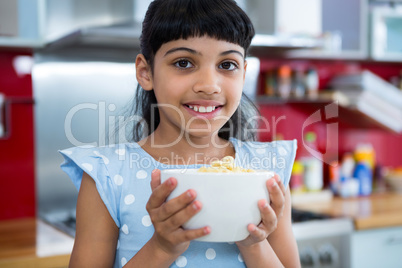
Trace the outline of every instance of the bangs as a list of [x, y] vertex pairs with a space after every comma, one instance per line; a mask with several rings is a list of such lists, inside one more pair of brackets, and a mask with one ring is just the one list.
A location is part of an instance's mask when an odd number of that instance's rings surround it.
[[[143, 32], [142, 37], [148, 36], [150, 40], [142, 40], [143, 45], [147, 43], [151, 46], [152, 51], [147, 51], [147, 47], [140, 47], [145, 57], [149, 56], [153, 57], [162, 44], [179, 39], [187, 39], [193, 37], [201, 37], [206, 35], [214, 39], [225, 41], [239, 45], [247, 52], [254, 34], [254, 29], [250, 20], [243, 10], [235, 4], [233, 6], [234, 1], [229, 5], [228, 1], [220, 0], [174, 0], [172, 1], [164, 1], [164, 6], [155, 11], [153, 18], [150, 18], [151, 21], [144, 20], [143, 31], [148, 31], [148, 34]], [[152, 11], [152, 2], [149, 11]]]

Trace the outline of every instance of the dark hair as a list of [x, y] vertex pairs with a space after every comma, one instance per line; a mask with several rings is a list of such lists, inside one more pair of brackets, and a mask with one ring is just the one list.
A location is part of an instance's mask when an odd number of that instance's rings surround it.
[[[234, 0], [154, 0], [149, 6], [142, 25], [142, 33], [140, 39], [140, 44], [141, 52], [145, 57], [153, 72], [154, 57], [159, 48], [166, 42], [193, 37], [207, 36], [239, 45], [244, 48], [246, 55], [255, 32], [251, 21], [244, 11], [238, 6]], [[133, 113], [142, 117], [144, 121], [139, 121], [134, 124], [133, 137], [134, 141], [138, 141], [152, 133], [157, 127], [160, 121], [156, 98], [153, 90], [149, 91], [145, 91], [138, 85], [134, 100]], [[238, 108], [227, 123], [222, 127], [218, 134], [222, 138], [227, 140], [231, 137], [235, 137], [241, 140], [255, 140], [255, 134], [249, 131], [253, 126], [252, 125], [246, 126], [245, 123], [250, 116], [254, 115], [259, 111], [243, 92], [240, 104]]]

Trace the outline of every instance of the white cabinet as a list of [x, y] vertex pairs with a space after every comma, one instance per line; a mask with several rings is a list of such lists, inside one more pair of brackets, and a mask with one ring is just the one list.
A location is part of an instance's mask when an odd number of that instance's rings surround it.
[[257, 33], [280, 36], [293, 36], [291, 35], [302, 36], [317, 37], [321, 34], [322, 0], [251, 0], [247, 0], [245, 5], [240, 2], [240, 6], [244, 6], [245, 10], [252, 20]]
[[402, 267], [402, 227], [395, 227], [393, 228], [377, 229], [360, 231], [356, 231], [352, 236], [351, 243], [352, 243], [351, 248], [352, 268], [376, 268], [380, 267], [393, 268], [398, 268]]
[[368, 41], [369, 37], [368, 26], [368, 22], [369, 18], [368, 11], [369, 0], [322, 0], [322, 17], [323, 49], [317, 50], [297, 50], [288, 52], [288, 57], [295, 58], [313, 58], [344, 59], [354, 59], [359, 60], [368, 58]]
[[42, 10], [41, 1], [39, 0], [17, 0], [13, 1], [5, 0], [0, 0], [0, 46], [10, 46], [35, 47], [40, 46], [41, 26], [40, 14]]
[[379, 5], [371, 7], [370, 26], [370, 31], [371, 35], [370, 42], [370, 49], [371, 57], [376, 60], [395, 61], [402, 61], [402, 2], [397, 5]]

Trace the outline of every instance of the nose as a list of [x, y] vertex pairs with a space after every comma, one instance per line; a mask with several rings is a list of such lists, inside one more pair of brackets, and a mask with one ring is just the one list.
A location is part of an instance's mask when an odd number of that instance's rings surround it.
[[193, 91], [197, 93], [212, 94], [220, 93], [221, 92], [221, 88], [219, 84], [219, 75], [215, 69], [216, 68], [205, 68], [205, 69], [199, 72], [198, 71], [198, 76], [195, 83], [193, 87]]

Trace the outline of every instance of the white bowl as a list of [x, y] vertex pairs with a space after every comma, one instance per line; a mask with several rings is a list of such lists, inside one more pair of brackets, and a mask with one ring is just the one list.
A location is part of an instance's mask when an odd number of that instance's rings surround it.
[[161, 180], [162, 182], [171, 177], [176, 178], [178, 182], [177, 186], [168, 198], [168, 200], [178, 196], [189, 189], [194, 189], [197, 194], [197, 198], [202, 204], [202, 209], [187, 222], [182, 227], [186, 229], [195, 229], [207, 226], [211, 227], [211, 233], [196, 240], [200, 241], [217, 242], [233, 242], [245, 239], [249, 234], [246, 226], [251, 223], [258, 225], [261, 221], [261, 217], [258, 205], [258, 200], [265, 199], [269, 202], [269, 195], [266, 186], [266, 181], [272, 177], [274, 173], [270, 171], [258, 171], [251, 173], [207, 173], [199, 172], [195, 169], [171, 169], [171, 170], [161, 170]]

